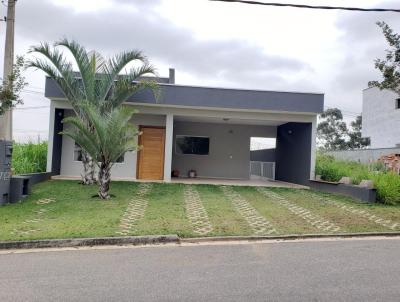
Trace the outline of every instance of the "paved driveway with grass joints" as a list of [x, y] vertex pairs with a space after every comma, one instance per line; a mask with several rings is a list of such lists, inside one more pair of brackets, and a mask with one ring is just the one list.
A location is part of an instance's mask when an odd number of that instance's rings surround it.
[[34, 186], [32, 194], [20, 203], [0, 207], [0, 241], [66, 238], [154, 235], [176, 234], [183, 238], [194, 237], [272, 235], [356, 233], [400, 231], [400, 206], [391, 206], [380, 204], [364, 204], [350, 198], [337, 195], [302, 189], [206, 185], [195, 185], [112, 181], [110, 193], [114, 196], [109, 200], [101, 200], [96, 196], [97, 186], [83, 186], [74, 181], [51, 180]]
[[223, 186], [221, 188], [223, 192], [231, 201], [237, 212], [246, 220], [250, 227], [253, 231], [255, 235], [267, 235], [271, 234], [276, 233], [276, 229], [274, 227], [265, 217], [261, 216], [259, 212], [246, 201], [239, 193], [235, 191], [233, 187]]
[[130, 201], [127, 208], [122, 217], [120, 225], [120, 229], [116, 233], [120, 235], [127, 235], [134, 231], [134, 227], [137, 222], [144, 217], [146, 208], [148, 203], [148, 199], [146, 195], [151, 191], [152, 184], [148, 183], [141, 183], [139, 187], [138, 191]]
[[199, 193], [195, 187], [191, 185], [186, 185], [184, 191], [185, 203], [187, 216], [191, 223], [192, 224], [193, 232], [200, 235], [205, 235], [212, 232], [213, 228], [211, 224], [206, 211], [202, 203]]

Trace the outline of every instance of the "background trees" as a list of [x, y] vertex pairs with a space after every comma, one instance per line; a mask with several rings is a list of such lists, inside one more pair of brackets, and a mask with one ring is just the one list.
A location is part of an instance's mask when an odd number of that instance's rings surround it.
[[389, 49], [386, 49], [386, 55], [385, 59], [379, 59], [379, 58], [375, 60], [375, 68], [381, 72], [383, 79], [380, 81], [371, 81], [368, 83], [369, 87], [377, 87], [381, 89], [388, 89], [393, 91], [400, 95], [400, 35], [393, 32], [389, 25], [384, 22], [377, 22], [377, 24], [382, 30], [384, 36], [386, 40], [390, 47]]
[[362, 127], [362, 116], [360, 115], [356, 117], [356, 120], [351, 122], [350, 124], [351, 128], [348, 132], [349, 141], [347, 143], [349, 149], [361, 149], [366, 147], [370, 145], [370, 138], [368, 138], [362, 137], [362, 131], [361, 133]]
[[0, 86], [0, 115], [3, 115], [5, 111], [16, 106], [18, 104], [22, 104], [22, 100], [20, 96], [21, 92], [27, 84], [27, 83], [21, 73], [24, 66], [24, 58], [20, 56], [16, 58], [16, 62], [13, 67], [12, 73], [5, 79], [3, 79], [3, 83]]
[[370, 144], [369, 138], [363, 138], [361, 133], [362, 125], [362, 120], [361, 116], [357, 116], [356, 120], [351, 122], [351, 129], [348, 129], [347, 124], [343, 120], [343, 116], [341, 110], [337, 108], [331, 108], [324, 111], [320, 116], [321, 120], [317, 128], [317, 133], [318, 145], [325, 150], [336, 150], [359, 149], [364, 148]]

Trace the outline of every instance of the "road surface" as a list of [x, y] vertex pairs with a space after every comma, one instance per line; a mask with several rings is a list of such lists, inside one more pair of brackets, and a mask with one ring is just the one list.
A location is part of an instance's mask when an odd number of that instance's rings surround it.
[[400, 301], [400, 239], [375, 240], [365, 240], [313, 241], [237, 244], [197, 245], [69, 250], [32, 252], [15, 254], [0, 254], [0, 301], [193, 301]]

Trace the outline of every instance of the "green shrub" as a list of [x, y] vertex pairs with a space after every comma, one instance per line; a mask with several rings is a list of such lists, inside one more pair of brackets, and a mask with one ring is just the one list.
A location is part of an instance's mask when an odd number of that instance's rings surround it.
[[323, 180], [336, 182], [345, 176], [350, 177], [353, 184], [358, 184], [363, 180], [373, 180], [375, 187], [377, 190], [377, 195], [378, 201], [388, 204], [400, 204], [400, 176], [391, 172], [385, 170], [383, 164], [376, 164], [369, 167], [354, 161], [345, 161], [335, 160], [334, 157], [322, 154], [318, 154], [316, 164], [316, 174], [321, 176]]
[[400, 176], [395, 174], [391, 172], [381, 173], [373, 175], [368, 179], [372, 179], [377, 190], [377, 197], [379, 201], [388, 204], [400, 204]]
[[12, 168], [14, 174], [20, 174], [40, 172], [45, 172], [47, 163], [47, 142], [43, 142], [37, 143], [30, 142], [28, 143], [13, 143], [13, 151]]

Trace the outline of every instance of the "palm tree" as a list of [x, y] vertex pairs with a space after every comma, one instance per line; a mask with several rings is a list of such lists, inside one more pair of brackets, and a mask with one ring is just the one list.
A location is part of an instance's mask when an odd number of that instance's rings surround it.
[[[85, 113], [80, 105], [86, 102], [98, 106], [101, 113], [108, 113], [122, 104], [133, 94], [143, 88], [150, 88], [154, 91], [157, 87], [154, 81], [140, 81], [141, 77], [148, 74], [155, 74], [155, 69], [149, 63], [146, 57], [139, 51], [134, 50], [123, 52], [108, 59], [103, 58], [100, 54], [94, 51], [89, 52], [82, 46], [73, 40], [63, 39], [55, 43], [52, 48], [47, 42], [30, 48], [30, 53], [41, 55], [42, 58], [35, 57], [27, 63], [27, 67], [33, 67], [43, 71], [56, 82], [70, 103], [75, 113], [82, 121], [86, 120]], [[83, 148], [82, 159], [84, 170], [82, 177], [82, 184], [93, 184], [95, 181], [95, 164], [89, 152]], [[125, 75], [120, 75], [123, 70], [132, 62], [140, 62], [140, 67], [132, 67]], [[68, 61], [61, 49], [65, 48], [72, 54], [73, 62]], [[73, 63], [77, 66], [78, 72], [74, 71]], [[90, 130], [92, 125], [86, 122], [86, 126]]]
[[85, 112], [86, 120], [92, 125], [92, 129], [88, 129], [86, 122], [77, 116], [64, 118], [63, 123], [69, 123], [73, 125], [73, 129], [63, 131], [62, 134], [70, 137], [86, 150], [99, 168], [99, 189], [98, 194], [101, 199], [110, 199], [109, 190], [111, 179], [111, 169], [117, 159], [129, 151], [135, 151], [137, 148], [136, 138], [139, 133], [136, 126], [129, 122], [132, 116], [135, 111], [127, 106], [122, 106], [114, 108], [108, 112], [101, 112], [101, 108], [88, 102], [80, 103], [81, 110]]

